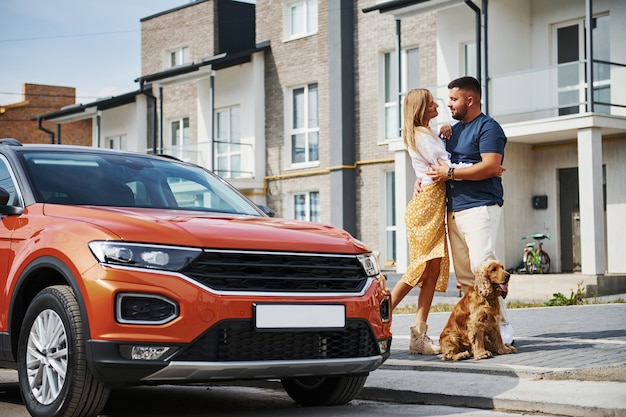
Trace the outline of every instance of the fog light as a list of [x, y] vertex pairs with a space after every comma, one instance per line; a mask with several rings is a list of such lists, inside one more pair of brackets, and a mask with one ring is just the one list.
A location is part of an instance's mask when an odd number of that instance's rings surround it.
[[387, 339], [383, 340], [379, 340], [378, 342], [379, 350], [381, 354], [385, 354], [385, 353], [389, 352], [391, 343], [391, 339]]
[[152, 294], [122, 293], [117, 295], [116, 300], [116, 318], [119, 323], [130, 324], [144, 324], [159, 325], [168, 323], [178, 317], [179, 308], [176, 302], [160, 295]]
[[131, 351], [131, 359], [136, 360], [159, 360], [164, 354], [170, 350], [170, 347], [154, 346], [132, 346]]
[[391, 319], [392, 314], [391, 309], [391, 299], [389, 295], [388, 295], [383, 298], [383, 299], [380, 304], [380, 312], [381, 320], [385, 323], [389, 322]]

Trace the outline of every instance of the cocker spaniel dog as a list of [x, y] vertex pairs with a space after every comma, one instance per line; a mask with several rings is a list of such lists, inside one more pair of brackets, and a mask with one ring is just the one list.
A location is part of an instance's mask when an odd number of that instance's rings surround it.
[[513, 346], [504, 344], [501, 337], [500, 328], [501, 314], [498, 296], [506, 296], [508, 289], [507, 285], [510, 275], [499, 261], [487, 261], [481, 265], [475, 275], [475, 284], [455, 306], [440, 336], [440, 345], [444, 360], [459, 360], [472, 357], [477, 360], [489, 358], [496, 354], [508, 354], [517, 352]]

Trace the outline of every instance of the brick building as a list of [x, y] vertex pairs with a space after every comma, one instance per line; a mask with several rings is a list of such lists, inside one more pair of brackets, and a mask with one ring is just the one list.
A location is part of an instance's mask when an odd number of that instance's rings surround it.
[[[43, 85], [24, 83], [22, 101], [12, 104], [0, 105], [0, 137], [9, 137], [17, 139], [24, 143], [58, 143], [59, 134], [58, 125], [52, 122], [41, 121], [41, 126], [36, 118], [42, 114], [59, 110], [64, 107], [75, 104], [75, 88], [70, 87]], [[91, 140], [92, 120], [88, 119], [79, 121], [63, 126], [63, 144], [90, 146]]]
[[[623, 213], [626, 142], [626, 104], [623, 91], [626, 50], [619, 45], [626, 29], [626, 3], [598, 0], [591, 11], [568, 0], [538, 2], [531, 0], [456, 1], [422, 0], [257, 0], [255, 5], [231, 0], [199, 0], [142, 19], [142, 72], [139, 91], [118, 103], [94, 104], [90, 114], [79, 108], [50, 118], [75, 117], [91, 118], [101, 123], [92, 145], [123, 143], [122, 149], [144, 151], [148, 148], [200, 164], [217, 172], [256, 202], [270, 206], [281, 217], [328, 223], [345, 229], [379, 253], [382, 261], [402, 274], [409, 262], [403, 214], [412, 193], [414, 174], [400, 135], [400, 104], [406, 91], [420, 86], [431, 90], [440, 107], [438, 124], [452, 121], [446, 109], [448, 81], [463, 75], [474, 75], [483, 82], [483, 111], [502, 123], [508, 138], [506, 152], [505, 199], [498, 257], [509, 267], [518, 265], [523, 247], [520, 236], [541, 231], [556, 236], [544, 246], [553, 255], [553, 272], [580, 270], [587, 275], [626, 271], [621, 237], [626, 230]], [[593, 27], [593, 42], [584, 42], [585, 27]], [[538, 196], [551, 203], [538, 208], [530, 204]], [[588, 74], [593, 75], [593, 89], [587, 89]]]
[[[335, 1], [276, 2], [269, 0], [257, 0], [256, 39], [270, 40], [271, 52], [266, 58], [266, 131], [268, 178], [268, 205], [285, 217], [319, 221], [342, 227], [380, 252], [382, 261], [395, 260], [396, 216], [393, 196], [396, 183], [393, 152], [389, 150], [389, 140], [398, 138], [397, 117], [389, 117], [397, 110], [397, 98], [392, 95], [398, 89], [395, 28], [393, 17], [361, 13], [359, 9], [369, 2]], [[402, 84], [402, 88], [434, 85], [436, 78], [436, 25], [432, 15], [427, 14], [408, 19], [404, 22], [402, 59], [410, 55], [418, 66], [411, 69]], [[293, 114], [298, 112], [298, 95], [317, 95], [317, 108], [314, 116], [310, 106], [306, 109], [318, 124], [294, 130]], [[300, 156], [292, 136], [308, 135], [308, 147], [317, 149]], [[304, 23], [296, 21], [301, 5], [307, 14]]]

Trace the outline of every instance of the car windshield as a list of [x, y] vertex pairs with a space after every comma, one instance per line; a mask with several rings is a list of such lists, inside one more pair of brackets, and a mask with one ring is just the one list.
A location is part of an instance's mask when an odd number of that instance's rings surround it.
[[220, 212], [260, 216], [260, 212], [255, 206], [222, 179], [199, 167], [168, 159], [121, 153], [52, 151], [24, 151], [20, 153], [32, 186], [37, 202], [71, 205], [83, 205], [152, 208]]

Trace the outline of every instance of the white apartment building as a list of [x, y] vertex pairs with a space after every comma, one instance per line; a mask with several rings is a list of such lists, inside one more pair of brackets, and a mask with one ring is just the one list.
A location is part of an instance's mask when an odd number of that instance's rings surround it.
[[586, 275], [625, 274], [626, 190], [626, 51], [621, 44], [626, 37], [626, 2], [615, 0], [356, 0], [258, 0], [254, 6], [230, 0], [201, 0], [142, 19], [142, 69], [138, 90], [118, 102], [113, 98], [42, 116], [61, 123], [84, 117], [94, 118], [94, 146], [116, 146], [133, 151], [167, 153], [213, 169], [257, 202], [270, 206], [281, 217], [323, 222], [344, 228], [376, 250], [389, 273], [403, 273], [407, 265], [408, 251], [403, 219], [414, 179], [410, 162], [399, 137], [399, 105], [406, 90], [417, 87], [429, 88], [440, 102], [439, 123], [451, 122], [447, 108], [447, 83], [458, 76], [471, 75], [480, 79], [483, 87], [483, 110], [501, 123], [508, 138], [504, 163], [505, 202], [499, 242], [499, 257], [509, 269], [519, 263], [527, 234], [541, 232], [552, 235], [543, 245], [552, 258], [552, 272], [579, 271]]

